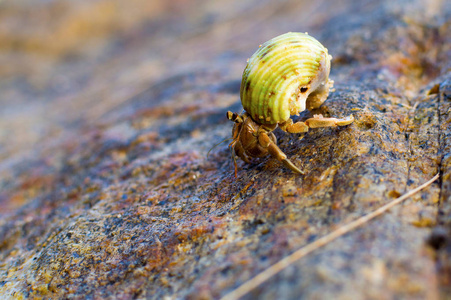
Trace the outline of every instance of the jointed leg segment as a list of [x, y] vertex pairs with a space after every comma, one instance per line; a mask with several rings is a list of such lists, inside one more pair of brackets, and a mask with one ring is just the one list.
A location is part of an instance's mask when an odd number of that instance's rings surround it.
[[280, 161], [287, 167], [293, 171], [301, 174], [305, 173], [302, 171], [293, 164], [276, 144], [268, 135], [268, 133], [264, 132], [260, 132], [258, 136], [258, 140], [260, 145], [265, 148], [267, 148], [268, 152], [275, 158]]
[[302, 133], [307, 132], [310, 128], [327, 127], [344, 126], [352, 123], [355, 118], [351, 115], [345, 119], [329, 118], [325, 118], [321, 115], [315, 115], [304, 122], [294, 122], [290, 119], [283, 123], [279, 124], [261, 124], [254, 121], [246, 112], [241, 115], [227, 111], [227, 118], [235, 123], [233, 130], [233, 141], [228, 145], [232, 151], [232, 155], [235, 167], [235, 177], [237, 177], [237, 169], [236, 156], [238, 156], [246, 162], [250, 163], [252, 157], [261, 157], [268, 153], [281, 162], [289, 169], [300, 174], [305, 174], [301, 170], [292, 163], [277, 145], [277, 141], [275, 136], [272, 132], [278, 126], [283, 130], [290, 133]]
[[353, 115], [347, 116], [349, 117], [343, 119], [331, 118], [324, 118], [321, 114], [319, 115], [314, 115], [314, 118], [307, 119], [305, 123], [306, 123], [309, 128], [329, 127], [342, 126], [348, 125], [352, 123], [354, 119]]
[[309, 126], [305, 123], [303, 122], [299, 122], [293, 123], [292, 119], [287, 119], [289, 120], [284, 123], [278, 125], [283, 130], [290, 133], [301, 133], [306, 132], [309, 130]]
[[308, 119], [304, 122], [297, 122], [295, 123], [290, 119], [284, 123], [279, 125], [280, 128], [285, 131], [291, 133], [300, 133], [307, 132], [311, 128], [328, 127], [343, 126], [351, 124], [354, 120], [354, 118], [351, 114], [349, 117], [343, 119], [331, 118], [325, 118], [321, 115], [314, 115], [314, 117]]

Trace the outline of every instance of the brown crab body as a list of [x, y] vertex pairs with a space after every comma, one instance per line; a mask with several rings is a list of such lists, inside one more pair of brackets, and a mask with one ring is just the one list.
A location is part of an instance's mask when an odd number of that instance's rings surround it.
[[[253, 121], [248, 114], [245, 114], [243, 120], [244, 119], [243, 123], [235, 123], [233, 130], [233, 134], [239, 136], [239, 138], [236, 143], [234, 147], [236, 155], [237, 155], [245, 161], [250, 162], [250, 157], [259, 158], [268, 155], [268, 149], [263, 147], [259, 142], [258, 138], [256, 138], [259, 132], [261, 125]], [[276, 144], [277, 142], [275, 135], [271, 132], [269, 132], [268, 135], [272, 142]]]

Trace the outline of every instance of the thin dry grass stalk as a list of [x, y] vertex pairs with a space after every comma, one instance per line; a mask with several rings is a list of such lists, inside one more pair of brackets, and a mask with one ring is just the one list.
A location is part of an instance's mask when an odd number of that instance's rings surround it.
[[273, 265], [261, 272], [257, 275], [244, 283], [221, 298], [221, 300], [227, 300], [238, 299], [247, 294], [254, 289], [294, 263], [308, 254], [330, 243], [336, 239], [357, 228], [368, 222], [375, 217], [379, 216], [416, 193], [430, 185], [439, 178], [439, 173], [422, 185], [397, 198], [385, 205], [372, 212], [338, 228], [338, 229], [299, 249], [290, 255], [282, 259]]

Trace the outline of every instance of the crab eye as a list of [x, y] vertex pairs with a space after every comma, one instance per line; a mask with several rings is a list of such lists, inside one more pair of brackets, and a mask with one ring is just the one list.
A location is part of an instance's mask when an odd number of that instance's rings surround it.
[[236, 113], [234, 113], [230, 111], [228, 111], [227, 114], [227, 118], [232, 121], [236, 123], [242, 123], [243, 121], [242, 117]]

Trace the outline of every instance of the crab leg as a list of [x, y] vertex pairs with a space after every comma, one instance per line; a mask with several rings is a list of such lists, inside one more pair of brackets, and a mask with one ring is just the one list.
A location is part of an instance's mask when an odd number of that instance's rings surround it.
[[310, 118], [305, 121], [305, 122], [309, 128], [329, 127], [342, 126], [348, 125], [352, 123], [354, 119], [353, 115], [347, 116], [349, 117], [343, 119], [331, 118], [325, 118], [321, 115], [314, 115], [314, 118]]
[[251, 162], [248, 156], [245, 152], [245, 150], [240, 142], [237, 142], [234, 147], [235, 154], [241, 158], [241, 159], [247, 163], [251, 163]]
[[266, 132], [260, 132], [258, 139], [259, 143], [262, 147], [267, 148], [268, 152], [275, 158], [280, 161], [288, 168], [295, 172], [302, 174], [304, 174], [305, 173], [298, 168], [288, 159], [286, 155], [273, 141], [268, 135]]
[[351, 124], [354, 120], [354, 118], [351, 114], [349, 117], [343, 119], [331, 118], [325, 118], [321, 115], [314, 115], [314, 118], [310, 118], [303, 122], [297, 122], [295, 123], [290, 119], [284, 123], [279, 125], [280, 128], [285, 131], [291, 133], [299, 133], [308, 132], [309, 128], [330, 127], [343, 126]]

